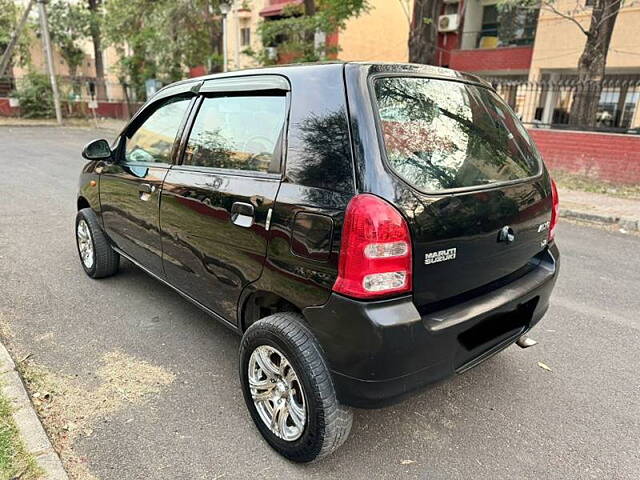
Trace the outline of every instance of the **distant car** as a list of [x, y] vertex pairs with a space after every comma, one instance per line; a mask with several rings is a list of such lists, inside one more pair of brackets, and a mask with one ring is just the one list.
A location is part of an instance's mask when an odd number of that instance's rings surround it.
[[274, 449], [292, 461], [307, 462], [331, 453], [346, 440], [353, 420], [349, 406], [368, 408], [385, 406], [416, 390], [470, 368], [522, 338], [545, 315], [560, 263], [554, 236], [558, 215], [557, 191], [526, 129], [488, 84], [476, 77], [445, 69], [403, 64], [335, 63], [266, 68], [190, 79], [165, 87], [141, 108], [111, 147], [104, 139], [87, 144], [82, 155], [89, 161], [83, 169], [77, 203], [76, 238], [82, 265], [89, 277], [98, 278], [116, 274], [122, 256], [172, 288], [243, 337], [240, 349], [240, 378], [246, 404], [260, 433]]

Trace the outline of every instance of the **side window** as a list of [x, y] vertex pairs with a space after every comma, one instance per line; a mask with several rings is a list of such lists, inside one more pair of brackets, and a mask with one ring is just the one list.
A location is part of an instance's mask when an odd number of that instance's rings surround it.
[[249, 46], [251, 42], [251, 30], [249, 27], [245, 27], [240, 29], [241, 39], [241, 46]]
[[132, 133], [127, 133], [124, 157], [124, 162], [140, 162], [171, 163], [171, 152], [177, 133], [190, 101], [190, 97], [173, 97], [162, 104]]
[[204, 98], [192, 128], [184, 158], [184, 165], [267, 172], [278, 149], [278, 143], [286, 120], [286, 96], [232, 96], [230, 97], [212, 97]]

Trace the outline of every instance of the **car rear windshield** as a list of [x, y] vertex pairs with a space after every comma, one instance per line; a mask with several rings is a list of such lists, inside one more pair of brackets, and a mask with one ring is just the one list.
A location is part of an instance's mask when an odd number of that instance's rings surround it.
[[510, 108], [490, 88], [458, 82], [418, 77], [396, 77], [374, 78], [374, 88], [388, 162], [399, 176], [420, 190], [427, 192], [437, 192], [526, 179], [539, 173], [541, 167], [538, 153], [526, 130]]

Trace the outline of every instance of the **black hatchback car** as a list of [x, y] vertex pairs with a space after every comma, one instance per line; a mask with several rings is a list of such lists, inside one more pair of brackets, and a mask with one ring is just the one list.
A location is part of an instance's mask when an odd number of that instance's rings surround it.
[[259, 431], [273, 448], [292, 461], [307, 462], [331, 453], [346, 440], [353, 420], [349, 406], [369, 408], [387, 405], [420, 388], [466, 370], [522, 338], [545, 314], [559, 267], [559, 253], [553, 238], [559, 211], [556, 188], [524, 126], [490, 86], [477, 77], [439, 68], [405, 64], [336, 63], [266, 68], [191, 79], [165, 87], [146, 103], [111, 146], [103, 139], [87, 144], [82, 155], [89, 161], [81, 173], [76, 226], [77, 245], [84, 270], [94, 279], [115, 274], [123, 256], [241, 335], [239, 371], [246, 404]]

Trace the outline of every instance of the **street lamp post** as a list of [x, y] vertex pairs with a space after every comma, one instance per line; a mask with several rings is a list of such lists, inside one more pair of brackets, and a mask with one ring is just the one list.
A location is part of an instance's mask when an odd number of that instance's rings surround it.
[[228, 71], [228, 64], [227, 41], [227, 16], [231, 10], [231, 6], [228, 2], [224, 1], [220, 3], [219, 8], [222, 15], [222, 25], [223, 47], [223, 71], [226, 72]]

